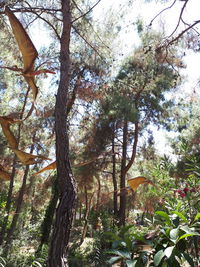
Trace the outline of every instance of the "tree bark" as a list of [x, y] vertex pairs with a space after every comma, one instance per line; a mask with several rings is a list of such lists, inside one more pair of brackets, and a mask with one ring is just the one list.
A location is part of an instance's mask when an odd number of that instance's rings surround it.
[[119, 219], [119, 224], [121, 225], [125, 225], [126, 211], [126, 193], [125, 189], [126, 183], [125, 177], [126, 179], [126, 169], [125, 171], [126, 165], [127, 147], [127, 141], [128, 127], [128, 123], [126, 119], [125, 119], [124, 123], [123, 132], [123, 136], [122, 155], [121, 167], [120, 182], [120, 200]]
[[53, 220], [57, 204], [58, 200], [57, 180], [57, 177], [54, 177], [54, 181], [52, 187], [52, 196], [49, 202], [48, 206], [46, 210], [44, 219], [41, 225], [41, 239], [40, 244], [36, 253], [37, 256], [40, 256], [40, 253], [44, 244], [48, 244], [49, 243], [49, 239], [53, 223]]
[[113, 204], [114, 216], [117, 216], [118, 210], [117, 196], [118, 194], [117, 189], [117, 185], [116, 168], [116, 162], [115, 145], [115, 129], [113, 125], [112, 143], [112, 173], [113, 187], [114, 191], [113, 192]]
[[94, 195], [94, 192], [88, 200], [88, 195], [87, 188], [85, 185], [85, 197], [86, 209], [84, 217], [84, 225], [81, 238], [79, 246], [80, 245], [83, 243], [83, 242], [85, 238], [87, 233], [88, 223], [88, 218], [90, 213], [92, 200]]
[[12, 199], [12, 195], [14, 183], [14, 179], [16, 171], [16, 156], [15, 154], [13, 161], [13, 166], [11, 176], [9, 187], [5, 209], [6, 215], [4, 218], [2, 225], [2, 228], [0, 234], [0, 245], [2, 245], [4, 241], [4, 237], [5, 235], [8, 222], [8, 220], [10, 213]]
[[58, 183], [59, 201], [58, 207], [56, 213], [56, 218], [51, 241], [47, 266], [50, 267], [64, 267], [68, 266], [66, 255], [68, 247], [70, 232], [74, 215], [74, 208], [76, 197], [76, 184], [71, 169], [69, 158], [69, 152], [67, 128], [66, 126], [67, 112], [66, 108], [67, 104], [69, 80], [70, 56], [69, 49], [70, 39], [71, 23], [70, 0], [61, 0], [63, 19], [63, 28], [60, 41], [61, 45], [60, 52], [60, 81], [56, 98], [55, 115], [56, 148], [57, 174]]

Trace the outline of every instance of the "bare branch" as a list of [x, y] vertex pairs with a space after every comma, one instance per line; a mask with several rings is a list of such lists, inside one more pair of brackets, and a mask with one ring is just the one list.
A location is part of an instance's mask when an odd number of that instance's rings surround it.
[[175, 33], [179, 26], [181, 21], [182, 21], [182, 16], [186, 6], [189, 0], [186, 0], [181, 10], [179, 17], [178, 22], [174, 30], [170, 35], [169, 37], [168, 35], [168, 38], [172, 37], [174, 33]]
[[189, 30], [193, 28], [193, 27], [199, 23], [200, 23], [200, 20], [198, 20], [189, 26], [174, 38], [170, 41], [163, 45], [159, 47], [159, 49], [163, 49], [161, 48], [167, 47], [171, 45], [175, 42], [181, 37]]
[[[83, 17], [90, 13], [99, 3], [101, 0], [98, 0], [88, 11], [77, 18], [72, 21], [72, 23], [73, 23]], [[73, 2], [79, 11], [80, 11], [80, 10], [74, 0], [71, 2]]]
[[87, 45], [91, 47], [102, 60], [106, 63], [105, 59], [104, 58], [97, 50], [94, 46], [90, 44], [84, 36], [78, 31], [76, 27], [72, 25], [72, 27], [77, 34], [85, 41]]
[[[150, 21], [149, 26], [151, 26], [154, 20], [165, 11], [173, 7], [176, 2], [176, 0], [174, 0], [174, 2], [168, 7], [162, 10]], [[188, 1], [189, 0], [187, 0], [187, 1]]]

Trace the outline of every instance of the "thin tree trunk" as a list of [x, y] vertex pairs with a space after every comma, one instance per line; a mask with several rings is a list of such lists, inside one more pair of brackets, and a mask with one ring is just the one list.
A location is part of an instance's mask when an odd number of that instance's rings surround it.
[[89, 200], [88, 197], [87, 188], [85, 185], [85, 195], [86, 209], [84, 219], [84, 225], [81, 238], [79, 246], [80, 245], [83, 243], [83, 242], [86, 236], [87, 232], [88, 223], [88, 219], [91, 207], [92, 199], [94, 195], [94, 192], [90, 198]]
[[0, 234], [0, 245], [2, 245], [4, 240], [4, 238], [6, 231], [8, 220], [10, 212], [12, 199], [12, 195], [14, 183], [14, 179], [16, 171], [16, 156], [15, 154], [13, 161], [13, 166], [10, 180], [9, 189], [8, 193], [7, 198], [5, 209], [6, 215], [4, 218], [1, 231]]
[[41, 226], [41, 239], [40, 244], [36, 253], [36, 255], [39, 255], [41, 251], [44, 244], [48, 244], [49, 243], [49, 239], [53, 223], [53, 220], [57, 204], [59, 196], [58, 194], [57, 185], [57, 177], [54, 177], [54, 180], [52, 188], [52, 196], [49, 202], [49, 204], [46, 210], [44, 219]]
[[113, 125], [112, 145], [112, 172], [113, 188], [114, 189], [113, 196], [113, 203], [114, 215], [117, 216], [118, 210], [117, 196], [118, 194], [117, 189], [117, 185], [116, 168], [116, 162], [115, 145], [115, 130]]
[[[25, 192], [27, 179], [29, 171], [29, 165], [27, 165], [24, 172], [22, 184], [20, 189], [16, 207], [15, 214], [14, 214], [10, 228], [8, 232], [6, 240], [5, 255], [8, 253], [9, 247], [10, 247], [12, 243], [12, 239], [14, 231], [15, 231], [20, 214], [22, 208], [24, 192]], [[35, 134], [33, 137], [33, 142], [31, 146], [30, 153], [30, 154], [33, 152], [34, 148], [34, 144]]]
[[[4, 218], [1, 231], [0, 234], [0, 245], [2, 245], [4, 240], [4, 237], [5, 235], [9, 217], [11, 205], [12, 199], [12, 195], [14, 184], [14, 179], [16, 171], [16, 166], [17, 158], [16, 154], [13, 159], [13, 165], [12, 170], [9, 187], [5, 209], [6, 216]], [[23, 117], [25, 109], [30, 88], [29, 87], [25, 95], [24, 101], [21, 112], [20, 119], [21, 121], [23, 118]], [[17, 140], [18, 144], [19, 144], [21, 133], [21, 125], [20, 123], [18, 127]]]
[[63, 27], [62, 34], [60, 41], [61, 46], [60, 55], [60, 82], [56, 98], [55, 115], [56, 148], [57, 173], [59, 197], [59, 204], [56, 213], [56, 218], [51, 241], [47, 266], [50, 267], [63, 267], [68, 266], [67, 259], [67, 253], [70, 234], [74, 213], [74, 207], [76, 199], [76, 184], [71, 169], [69, 158], [69, 150], [67, 129], [66, 124], [67, 114], [66, 110], [67, 104], [69, 80], [70, 58], [69, 47], [70, 39], [71, 23], [70, 0], [62, 0]]
[[101, 182], [99, 176], [97, 176], [99, 175], [95, 176], [97, 180], [98, 184], [97, 195], [96, 210], [98, 211], [100, 206], [100, 202], [101, 188]]
[[126, 211], [126, 193], [125, 189], [126, 183], [125, 177], [126, 179], [126, 170], [125, 172], [126, 164], [127, 146], [127, 141], [128, 127], [128, 123], [126, 119], [124, 122], [123, 133], [123, 137], [122, 154], [121, 168], [120, 181], [120, 201], [119, 218], [119, 224], [121, 225], [125, 225]]

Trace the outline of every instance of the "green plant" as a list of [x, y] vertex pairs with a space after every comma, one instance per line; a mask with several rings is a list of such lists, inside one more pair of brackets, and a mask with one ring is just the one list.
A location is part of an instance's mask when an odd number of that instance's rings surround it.
[[0, 256], [0, 267], [5, 267], [6, 265], [6, 260], [4, 258]]
[[169, 213], [162, 211], [158, 211], [154, 214], [158, 215], [157, 221], [160, 225], [160, 230], [159, 235], [154, 244], [154, 248], [155, 250], [153, 260], [155, 266], [162, 267], [166, 266], [167, 267], [173, 266], [174, 267], [180, 267], [183, 262], [186, 261], [190, 264], [191, 267], [195, 267], [199, 258], [196, 258], [194, 253], [195, 249], [194, 237], [198, 237], [200, 233], [198, 233], [200, 213], [196, 215], [193, 222], [190, 222], [184, 215], [184, 214], [177, 210], [174, 210]]
[[118, 233], [116, 234], [112, 232], [109, 232], [105, 233], [105, 237], [111, 242], [112, 242], [111, 249], [107, 251], [107, 253], [112, 255], [108, 261], [109, 264], [111, 265], [115, 263], [120, 262], [128, 267], [133, 267], [148, 266], [148, 263], [150, 258], [151, 252], [149, 251], [144, 251], [140, 248], [142, 247], [138, 245], [138, 241], [142, 241], [142, 242], [150, 245], [151, 242], [147, 241], [143, 236], [143, 232], [140, 237], [137, 232], [137, 238], [133, 235], [135, 234], [130, 232], [130, 229], [134, 227], [134, 225], [131, 225], [120, 228]]

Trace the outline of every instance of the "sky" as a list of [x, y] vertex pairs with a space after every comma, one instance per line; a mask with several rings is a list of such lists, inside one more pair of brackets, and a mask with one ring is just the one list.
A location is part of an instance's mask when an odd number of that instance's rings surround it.
[[[170, 6], [175, 0], [165, 1], [153, 0], [149, 2], [141, 0], [129, 0], [133, 3], [127, 13], [127, 4], [128, 0], [101, 0], [99, 4], [93, 9], [93, 14], [97, 22], [102, 23], [106, 14], [110, 12], [110, 9], [120, 16], [120, 14], [124, 14], [123, 21], [122, 30], [118, 36], [120, 43], [119, 49], [116, 48], [117, 57], [121, 60], [131, 53], [138, 44], [139, 46], [139, 38], [133, 23], [136, 22], [138, 17], [142, 17], [146, 25], [149, 25], [152, 19], [163, 9]], [[191, 51], [187, 51], [184, 61], [187, 67], [180, 72], [185, 76], [186, 80], [179, 90], [179, 94], [190, 95], [192, 90], [196, 85], [200, 75], [199, 71], [200, 53], [195, 53]], [[161, 24], [165, 28], [166, 36], [170, 35], [176, 27], [178, 21], [181, 8], [185, 2], [177, 0], [175, 5], [158, 16], [152, 23], [152, 28], [158, 30]], [[161, 154], [163, 150], [167, 154], [173, 157], [171, 148], [167, 144], [167, 137], [174, 137], [176, 133], [168, 133], [163, 130], [158, 130], [151, 126], [151, 130], [153, 130], [157, 148]], [[200, 11], [200, 0], [189, 0], [183, 15], [183, 18], [188, 24], [200, 19], [199, 9]], [[39, 23], [38, 27], [34, 28], [31, 34], [36, 47], [39, 51], [40, 47], [45, 45], [48, 40], [48, 34], [44, 28]], [[180, 27], [176, 34], [184, 28]], [[200, 33], [200, 24], [197, 28]], [[98, 0], [92, 2], [94, 3]]]
[[[132, 0], [133, 4], [128, 13], [125, 14], [126, 17], [124, 25], [124, 31], [121, 35], [122, 45], [120, 48], [120, 52], [125, 58], [139, 43], [139, 39], [133, 24], [137, 19], [138, 17], [142, 17], [146, 25], [149, 25], [151, 21], [160, 11], [169, 6], [174, 2], [174, 0], [160, 3], [164, 1], [151, 1], [148, 3], [141, 0]], [[187, 51], [184, 61], [187, 67], [180, 72], [186, 79], [186, 80], [179, 90], [177, 97], [183, 94], [187, 97], [187, 95], [189, 96], [194, 89], [200, 76], [199, 69], [200, 53], [195, 53], [191, 51]], [[184, 3], [185, 2], [177, 0], [175, 5], [171, 8], [165, 11], [154, 20], [152, 26], [153, 29], [159, 29], [161, 24], [165, 28], [166, 36], [170, 35], [175, 29], [179, 19], [180, 11]], [[178, 134], [173, 132], [170, 133], [161, 129], [159, 130], [153, 126], [149, 127], [154, 132], [155, 144], [158, 152], [166, 154], [175, 160], [172, 150], [168, 144], [167, 137], [173, 138]], [[100, 20], [109, 8], [116, 10], [114, 11], [123, 13], [124, 8], [127, 9], [127, 1], [117, 0], [102, 0], [99, 5], [95, 8], [94, 13], [96, 17]], [[193, 23], [200, 18], [199, 10], [200, 10], [200, 0], [189, 0], [186, 8], [183, 14], [183, 19], [188, 23]], [[184, 29], [183, 25], [180, 25], [179, 30], [175, 33], [177, 34]], [[200, 24], [196, 29], [200, 31]], [[198, 91], [198, 95], [200, 95]]]

